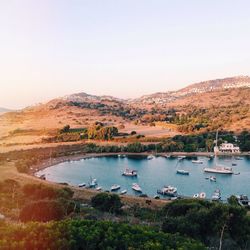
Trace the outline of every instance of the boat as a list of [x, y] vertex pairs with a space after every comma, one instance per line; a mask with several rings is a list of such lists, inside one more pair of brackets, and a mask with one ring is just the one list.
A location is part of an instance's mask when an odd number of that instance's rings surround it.
[[126, 189], [121, 191], [121, 195], [123, 195], [127, 193], [127, 190]]
[[118, 154], [118, 157], [121, 158], [125, 158], [127, 156], [123, 154], [124, 155]]
[[219, 201], [221, 198], [221, 193], [219, 189], [216, 189], [213, 194], [212, 197], [212, 201]]
[[176, 196], [177, 194], [177, 188], [169, 185], [170, 186], [164, 186], [161, 190], [157, 190], [157, 193], [163, 195], [172, 196]]
[[175, 172], [178, 174], [185, 175], [189, 175], [189, 171], [181, 169], [180, 169]]
[[215, 182], [216, 182], [216, 177], [214, 176], [210, 176], [209, 179], [210, 181]]
[[147, 159], [150, 160], [154, 159], [154, 156], [153, 155], [149, 155], [148, 154]]
[[237, 166], [237, 163], [234, 163], [233, 161], [232, 166]]
[[195, 194], [194, 193], [193, 198], [197, 199], [198, 197], [199, 199], [199, 193]]
[[203, 161], [201, 160], [192, 160], [192, 163], [197, 164], [203, 164]]
[[89, 187], [92, 188], [96, 187], [97, 183], [97, 179], [92, 179], [92, 177], [90, 178]]
[[171, 155], [165, 155], [165, 158], [171, 158]]
[[213, 168], [204, 168], [204, 172], [214, 173], [221, 174], [233, 174], [233, 171], [231, 167], [217, 166]]
[[235, 160], [243, 160], [243, 158], [241, 157], [235, 157]]
[[102, 189], [102, 187], [97, 187], [96, 189], [97, 191], [101, 191]]
[[159, 195], [155, 195], [154, 198], [155, 199], [160, 199], [160, 196]]
[[122, 175], [124, 176], [135, 177], [137, 176], [137, 171], [135, 170], [125, 169], [125, 170]]
[[235, 197], [237, 198], [239, 205], [240, 205], [244, 207], [250, 207], [250, 201], [247, 195], [240, 195]]
[[132, 188], [134, 191], [138, 192], [142, 192], [142, 190], [140, 186], [136, 183], [133, 183]]
[[116, 184], [115, 184], [111, 186], [110, 190], [112, 191], [116, 191], [120, 189], [122, 187], [120, 185]]
[[187, 157], [185, 156], [179, 156], [177, 157], [179, 161], [183, 160]]
[[85, 187], [86, 185], [86, 183], [82, 183], [78, 184], [78, 187]]
[[200, 200], [201, 199], [205, 199], [206, 197], [206, 193], [205, 192], [201, 192], [199, 195]]

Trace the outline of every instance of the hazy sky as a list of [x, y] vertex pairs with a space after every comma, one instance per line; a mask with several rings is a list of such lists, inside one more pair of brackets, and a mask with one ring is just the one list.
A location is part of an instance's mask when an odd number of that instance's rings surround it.
[[130, 97], [135, 97], [154, 92], [177, 89], [198, 81], [237, 75], [250, 75], [250, 0], [244, 0], [150, 0], [0, 0], [0, 106], [16, 108], [43, 101], [56, 97], [78, 92], [86, 92], [92, 94], [107, 94], [125, 98]]

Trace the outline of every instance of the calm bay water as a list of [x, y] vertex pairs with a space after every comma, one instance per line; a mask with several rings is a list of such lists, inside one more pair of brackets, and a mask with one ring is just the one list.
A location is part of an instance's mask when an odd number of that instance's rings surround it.
[[[78, 186], [79, 183], [88, 183], [91, 177], [97, 179], [98, 183], [104, 190], [109, 190], [113, 184], [118, 184], [122, 186], [118, 192], [127, 188], [128, 194], [137, 195], [131, 188], [132, 183], [138, 183], [141, 187], [144, 193], [152, 197], [156, 195], [157, 189], [161, 189], [165, 185], [171, 185], [177, 187], [179, 195], [192, 196], [196, 193], [203, 192], [207, 193], [207, 198], [211, 198], [215, 189], [220, 188], [223, 200], [233, 194], [237, 195], [244, 194], [250, 196], [250, 158], [244, 157], [240, 160], [236, 160], [231, 157], [221, 157], [210, 160], [204, 157], [198, 158], [205, 162], [202, 164], [193, 164], [190, 159], [185, 159], [179, 162], [177, 158], [171, 158], [157, 157], [151, 160], [143, 157], [135, 158], [131, 157], [119, 158], [116, 156], [111, 156], [107, 157], [98, 157], [61, 163], [38, 172], [37, 175], [45, 174], [47, 180], [55, 182], [67, 182], [68, 184]], [[216, 160], [218, 164], [222, 164], [231, 167], [233, 162], [237, 163], [237, 166], [232, 166], [235, 173], [241, 173], [238, 175], [225, 175], [204, 173], [203, 168], [208, 166], [211, 167], [215, 165]], [[134, 169], [138, 171], [138, 177], [125, 177], [121, 175], [126, 168]], [[190, 176], [176, 174], [176, 169], [184, 169], [190, 171]], [[217, 179], [216, 183], [206, 179], [205, 178], [211, 175], [215, 175]]]

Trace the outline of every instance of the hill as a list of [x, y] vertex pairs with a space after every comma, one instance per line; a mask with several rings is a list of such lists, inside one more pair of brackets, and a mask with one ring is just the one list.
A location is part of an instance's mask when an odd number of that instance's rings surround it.
[[250, 77], [246, 76], [236, 76], [238, 77], [233, 77], [221, 79], [211, 80], [192, 84], [182, 89], [175, 91], [163, 92], [155, 93], [150, 95], [146, 95], [136, 99], [130, 101], [133, 105], [156, 104], [164, 104], [173, 102], [184, 97], [191, 96], [198, 94], [214, 92], [226, 90], [230, 89], [245, 88], [250, 88]]
[[0, 107], [0, 115], [4, 113], [12, 111], [12, 110], [6, 108]]
[[134, 131], [147, 137], [160, 137], [172, 136], [179, 133], [199, 133], [209, 131], [213, 131], [219, 128], [237, 132], [250, 129], [250, 77], [243, 77], [235, 77], [219, 79], [192, 84], [180, 90], [176, 91], [161, 93], [157, 93], [132, 100], [124, 100], [110, 96], [99, 96], [80, 93], [54, 99], [46, 103], [26, 108], [20, 111], [7, 113], [0, 116], [0, 145], [16, 144], [20, 143], [41, 142], [41, 138], [49, 137], [53, 133], [67, 124], [75, 128], [85, 128], [90, 126], [97, 121], [101, 122], [108, 126], [114, 126], [118, 127], [120, 132], [127, 133]]

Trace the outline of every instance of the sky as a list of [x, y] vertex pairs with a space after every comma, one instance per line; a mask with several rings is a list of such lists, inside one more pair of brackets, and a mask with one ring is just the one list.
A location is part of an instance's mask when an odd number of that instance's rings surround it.
[[79, 92], [85, 92], [98, 95], [111, 95], [122, 98], [130, 98], [161, 91], [176, 90], [193, 83], [211, 79], [242, 75], [250, 75], [250, 1], [246, 0], [149, 0], [11, 0], [0, 0], [0, 106], [11, 108], [20, 108], [49, 100], [53, 98]]

